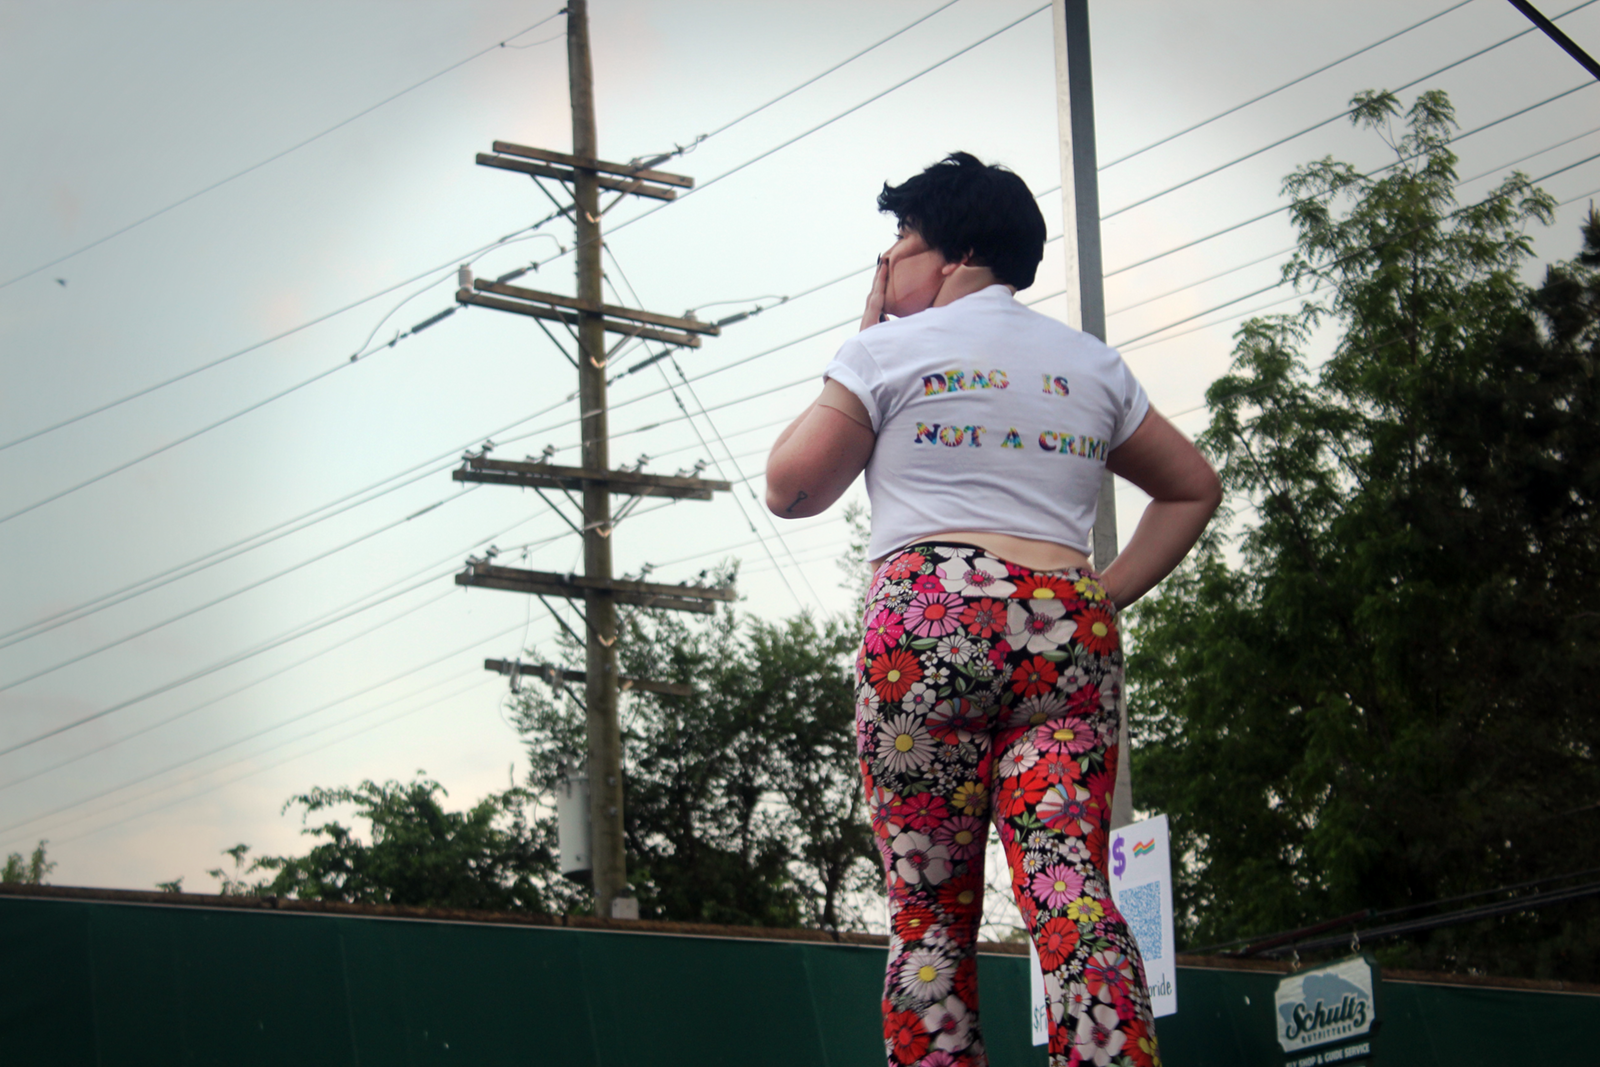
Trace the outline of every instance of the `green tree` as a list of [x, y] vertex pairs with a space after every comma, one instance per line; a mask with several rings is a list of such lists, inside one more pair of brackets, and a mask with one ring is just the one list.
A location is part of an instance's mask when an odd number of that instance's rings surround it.
[[41, 840], [28, 858], [19, 853], [11, 853], [7, 856], [3, 869], [0, 869], [0, 883], [27, 884], [41, 885], [46, 883], [47, 876], [56, 866], [56, 862], [46, 860], [46, 841]]
[[[1600, 865], [1600, 838], [1590, 813], [1600, 786], [1600, 639], [1600, 387], [1594, 374], [1600, 327], [1600, 221], [1591, 218], [1580, 262], [1554, 267], [1536, 291], [1518, 279], [1533, 250], [1525, 227], [1552, 218], [1553, 200], [1516, 173], [1480, 201], [1458, 205], [1448, 98], [1427, 92], [1405, 113], [1400, 137], [1388, 132], [1402, 109], [1391, 93], [1358, 95], [1354, 119], [1388, 141], [1396, 162], [1379, 176], [1327, 159], [1299, 168], [1285, 181], [1300, 241], [1285, 276], [1316, 291], [1297, 313], [1248, 321], [1238, 333], [1233, 370], [1208, 390], [1211, 426], [1200, 438], [1248, 522], [1234, 545], [1215, 535], [1157, 593], [1132, 612], [1130, 665], [1141, 803], [1170, 814], [1179, 857], [1179, 917], [1190, 945], [1283, 930], [1368, 907], [1389, 910]], [[1391, 963], [1581, 978], [1600, 961], [1600, 925], [1591, 902], [1512, 916], [1383, 948]], [[1322, 322], [1338, 328], [1334, 352], [1313, 372], [1307, 353]]]
[[[367, 840], [335, 819], [309, 825], [302, 832], [321, 841], [302, 857], [260, 857], [244, 869], [245, 845], [226, 851], [235, 858], [235, 877], [214, 869], [226, 893], [248, 893], [346, 902], [546, 913], [563, 909], [571, 895], [556, 875], [553, 822], [528, 819], [529, 793], [519, 787], [488, 795], [466, 811], [448, 811], [444, 806], [445, 788], [420, 772], [412, 782], [363, 782], [357, 787], [314, 788], [289, 800], [284, 808], [300, 807], [303, 819], [348, 804], [370, 827]], [[258, 872], [267, 876], [253, 883], [243, 877]]]
[[[856, 638], [847, 625], [801, 615], [776, 624], [740, 618], [731, 610], [705, 622], [690, 621], [666, 611], [637, 611], [627, 623], [620, 653], [623, 675], [688, 684], [691, 696], [630, 693], [623, 721], [626, 788], [624, 817], [628, 866], [643, 916], [675, 920], [779, 926], [809, 924], [831, 929], [863, 925], [847, 905], [851, 892], [869, 884], [877, 859], [863, 813], [854, 748], [852, 691], [848, 669]], [[584, 714], [570, 696], [530, 688], [515, 711], [533, 767], [529, 782], [536, 791], [552, 789], [565, 764], [584, 749]]]

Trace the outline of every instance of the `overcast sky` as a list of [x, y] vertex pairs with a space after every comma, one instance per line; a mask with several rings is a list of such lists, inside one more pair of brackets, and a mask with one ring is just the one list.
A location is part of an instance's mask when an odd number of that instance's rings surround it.
[[[473, 256], [480, 278], [549, 259], [528, 283], [571, 293], [570, 227], [493, 246], [548, 214], [552, 204], [527, 178], [473, 164], [495, 139], [569, 150], [565, 48], [557, 2], [124, 3], [0, 2], [0, 446], [230, 355], [236, 359], [0, 451], [0, 516], [8, 516], [116, 468], [120, 471], [0, 523], [0, 749], [117, 706], [121, 709], [0, 757], [0, 853], [48, 839], [56, 883], [141, 888], [179, 876], [202, 892], [223, 848], [304, 849], [284, 799], [309, 787], [430, 773], [464, 806], [520, 773], [520, 748], [502, 713], [506, 684], [480, 669], [484, 656], [552, 655], [555, 623], [527, 597], [452, 585], [464, 556], [493, 541], [510, 564], [563, 572], [581, 566], [578, 542], [535, 496], [451, 482], [451, 457], [492, 435], [506, 459], [554, 446], [575, 457], [575, 372], [528, 319], [472, 308], [388, 349], [382, 343], [453, 304], [455, 265]], [[838, 512], [775, 528], [757, 507], [765, 447], [817, 389], [817, 376], [858, 315], [869, 267], [893, 230], [872, 208], [876, 191], [958, 148], [1010, 165], [1038, 192], [1059, 185], [1053, 42], [1037, 0], [961, 0], [866, 55], [662, 166], [695, 177], [702, 188], [667, 208], [629, 199], [610, 212], [607, 272], [620, 303], [713, 319], [859, 273], [728, 329], [676, 362], [626, 377], [612, 387], [613, 459], [669, 474], [702, 458], [741, 490], [619, 525], [615, 563], [674, 582], [730, 556], [741, 559], [742, 609], [763, 618], [848, 609], [835, 561], [846, 543]], [[591, 22], [601, 155], [622, 161], [685, 146], [938, 8], [942, 0], [779, 3], [593, 0]], [[1127, 0], [1091, 3], [1099, 159], [1115, 160], [1449, 8], [1450, 0], [1287, 2]], [[1108, 278], [1109, 328], [1156, 404], [1191, 435], [1203, 428], [1202, 392], [1228, 365], [1232, 329], [1287, 289], [1226, 303], [1272, 283], [1292, 236], [1281, 214]], [[1338, 115], [1356, 90], [1401, 86], [1529, 28], [1502, 0], [1477, 1], [1101, 174], [1106, 214]], [[1447, 90], [1467, 131], [1578, 86], [1578, 91], [1459, 142], [1463, 198], [1481, 198], [1512, 163], [1535, 178], [1600, 151], [1600, 97], [1581, 68], [1535, 31], [1403, 91]], [[1389, 161], [1383, 142], [1338, 120], [1105, 221], [1104, 260], [1110, 272], [1276, 207], [1289, 169], [1329, 154], [1367, 169]], [[1570, 205], [1535, 239], [1542, 264], [1573, 255], [1580, 212], [1600, 183], [1600, 160], [1555, 175], [1545, 187]], [[115, 604], [106, 597], [270, 532], [278, 539]], [[992, 39], [741, 170], [743, 165], [1015, 22]], [[1600, 47], [1600, 4], [1560, 20], [1578, 42]], [[1064, 271], [1056, 242], [1025, 301], [1059, 292]], [[1143, 502], [1123, 486], [1117, 511], [1125, 539]], [[68, 255], [214, 184], [214, 188], [79, 254]], [[35, 625], [85, 604], [102, 608], [45, 631]], [[262, 406], [145, 460], [138, 458], [258, 404]], [[1059, 233], [1060, 198], [1041, 199]]]

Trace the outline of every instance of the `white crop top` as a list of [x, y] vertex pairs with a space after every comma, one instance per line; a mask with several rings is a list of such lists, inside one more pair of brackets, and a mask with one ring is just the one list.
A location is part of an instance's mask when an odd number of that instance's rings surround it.
[[856, 394], [868, 411], [877, 440], [864, 474], [872, 510], [868, 558], [880, 558], [922, 536], [953, 530], [1000, 533], [1067, 545], [1088, 554], [1105, 458], [1137, 429], [1150, 407], [1145, 393], [1117, 351], [1093, 337], [1023, 306], [1004, 285], [995, 285], [940, 307], [871, 327], [845, 342], [823, 373]]

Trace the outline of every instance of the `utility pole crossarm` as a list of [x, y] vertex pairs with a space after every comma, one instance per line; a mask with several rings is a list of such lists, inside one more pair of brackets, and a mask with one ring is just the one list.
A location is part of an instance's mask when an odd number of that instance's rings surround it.
[[467, 460], [467, 465], [452, 474], [456, 481], [519, 485], [534, 488], [578, 490], [589, 484], [603, 486], [615, 494], [710, 500], [714, 491], [731, 491], [731, 483], [719, 480], [646, 474], [633, 471], [595, 471], [580, 467], [567, 467], [531, 462], [505, 461], [476, 456]]
[[[573, 181], [578, 172], [570, 170], [483, 153], [479, 153], [476, 158], [477, 164], [523, 173], [535, 177], [545, 177], [566, 182]], [[677, 193], [673, 189], [649, 185], [641, 181], [627, 181], [597, 176], [589, 172], [598, 187], [627, 194], [641, 195], [668, 201], [676, 199]]]
[[594, 182], [597, 188], [668, 201], [678, 198], [678, 188], [692, 188], [694, 179], [684, 176], [505, 142], [493, 142], [494, 153], [477, 153], [477, 164], [575, 184], [579, 176]]
[[660, 326], [713, 336], [720, 335], [720, 327], [689, 317], [677, 317], [607, 304], [592, 305], [579, 299], [478, 278], [474, 283], [474, 289], [529, 301], [549, 304], [557, 307], [633, 321], [648, 325]]
[[[577, 326], [581, 324], [581, 313], [563, 310], [550, 305], [486, 295], [471, 289], [461, 288], [456, 292], [457, 303], [484, 307]], [[620, 322], [595, 315], [605, 331], [692, 348], [701, 347], [700, 338], [694, 334], [669, 332], [630, 322]], [[508, 285], [498, 288], [515, 288]]]
[[656, 607], [705, 614], [715, 613], [717, 603], [738, 599], [733, 588], [695, 586], [640, 582], [527, 570], [477, 562], [471, 563], [455, 579], [457, 585], [482, 587], [573, 599], [599, 598], [642, 607]]
[[495, 140], [493, 144], [494, 152], [553, 163], [575, 169], [591, 170], [636, 179], [641, 179], [684, 188], [692, 188], [695, 180], [691, 177], [624, 164], [582, 158], [572, 155]]
[[[584, 683], [588, 679], [585, 671], [559, 668], [549, 664], [525, 664], [520, 662], [497, 659], [485, 659], [484, 669], [506, 676], [539, 678], [553, 685], [562, 682]], [[619, 688], [624, 691], [633, 690], [676, 696], [689, 696], [693, 694], [693, 687], [686, 683], [661, 682], [619, 675]]]

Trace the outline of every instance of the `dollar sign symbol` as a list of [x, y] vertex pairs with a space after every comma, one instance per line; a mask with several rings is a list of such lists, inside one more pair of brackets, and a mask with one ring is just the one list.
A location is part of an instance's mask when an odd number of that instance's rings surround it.
[[1112, 850], [1113, 861], [1113, 877], [1121, 877], [1126, 867], [1126, 862], [1123, 849], [1124, 839], [1119, 835], [1114, 838]]

